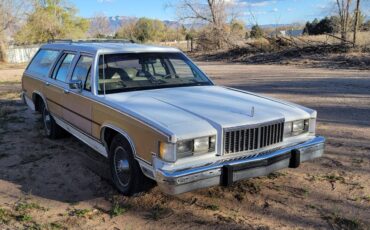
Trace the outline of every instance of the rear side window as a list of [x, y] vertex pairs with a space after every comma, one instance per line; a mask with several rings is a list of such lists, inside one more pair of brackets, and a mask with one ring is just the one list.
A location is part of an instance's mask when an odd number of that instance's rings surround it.
[[74, 54], [66, 54], [62, 59], [62, 60], [59, 65], [57, 70], [55, 72], [54, 70], [53, 78], [54, 78], [59, 81], [66, 82], [68, 76], [69, 70], [71, 66], [73, 60], [75, 56]]
[[27, 70], [31, 73], [36, 75], [40, 77], [47, 77], [48, 74], [53, 64], [57, 58], [59, 53], [59, 51], [51, 50], [40, 50], [33, 59], [29, 66]]

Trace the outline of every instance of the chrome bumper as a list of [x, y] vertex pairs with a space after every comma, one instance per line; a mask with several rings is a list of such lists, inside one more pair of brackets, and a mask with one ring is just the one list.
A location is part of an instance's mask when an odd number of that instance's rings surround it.
[[236, 181], [248, 178], [262, 176], [266, 175], [277, 170], [289, 167], [294, 168], [298, 167], [301, 161], [302, 162], [323, 156], [324, 151], [325, 137], [317, 136], [312, 139], [303, 143], [271, 152], [267, 154], [263, 154], [256, 157], [214, 164], [206, 166], [180, 171], [165, 171], [158, 169], [155, 177], [159, 187], [160, 187], [163, 192], [174, 195], [190, 191], [197, 189], [204, 188], [216, 185], [223, 185], [227, 186]]

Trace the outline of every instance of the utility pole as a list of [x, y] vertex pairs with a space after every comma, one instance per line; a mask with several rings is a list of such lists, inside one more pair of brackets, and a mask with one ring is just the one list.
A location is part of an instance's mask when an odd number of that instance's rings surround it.
[[360, 0], [357, 0], [356, 4], [355, 17], [354, 29], [353, 38], [353, 44], [354, 48], [356, 46], [357, 36], [358, 27], [360, 10]]

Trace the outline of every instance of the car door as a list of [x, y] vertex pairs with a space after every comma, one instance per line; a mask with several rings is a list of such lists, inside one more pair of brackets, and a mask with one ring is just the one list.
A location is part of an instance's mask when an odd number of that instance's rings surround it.
[[76, 89], [69, 89], [64, 92], [63, 99], [63, 119], [71, 124], [81, 132], [90, 136], [92, 131], [92, 102], [89, 98], [91, 95], [91, 73], [94, 59], [91, 55], [87, 54], [81, 54], [77, 59], [76, 63], [74, 67], [69, 81], [73, 82], [80, 81], [82, 86], [82, 90]]
[[68, 85], [67, 82], [71, 67], [74, 61], [75, 61], [76, 53], [70, 52], [63, 52], [60, 57], [52, 72], [50, 78], [45, 81], [44, 92], [47, 102], [49, 111], [55, 118], [62, 119], [63, 117], [63, 98], [65, 94], [68, 89]]

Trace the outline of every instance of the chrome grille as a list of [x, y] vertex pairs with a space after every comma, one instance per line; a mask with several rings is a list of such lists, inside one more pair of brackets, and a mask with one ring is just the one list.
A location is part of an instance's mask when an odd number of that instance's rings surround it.
[[278, 120], [280, 121], [271, 122], [252, 127], [251, 126], [247, 127], [232, 128], [224, 131], [224, 153], [227, 154], [247, 151], [251, 151], [266, 147], [283, 141], [284, 121]]

